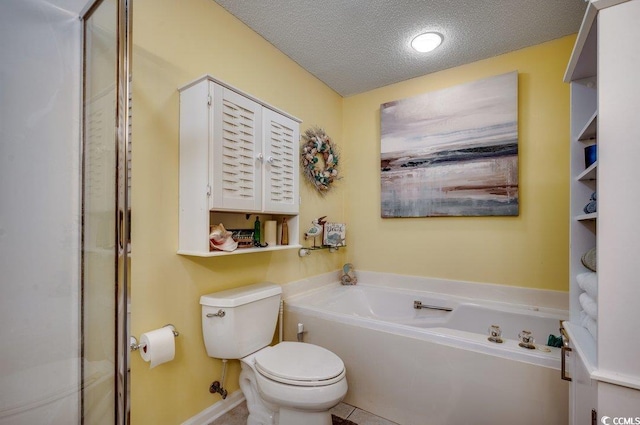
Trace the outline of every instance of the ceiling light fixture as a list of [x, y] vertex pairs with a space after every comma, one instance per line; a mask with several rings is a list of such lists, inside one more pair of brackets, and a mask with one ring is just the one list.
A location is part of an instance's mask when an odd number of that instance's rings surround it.
[[411, 42], [412, 48], [419, 52], [424, 53], [429, 52], [440, 46], [443, 40], [443, 36], [441, 34], [433, 32], [429, 32], [418, 35]]

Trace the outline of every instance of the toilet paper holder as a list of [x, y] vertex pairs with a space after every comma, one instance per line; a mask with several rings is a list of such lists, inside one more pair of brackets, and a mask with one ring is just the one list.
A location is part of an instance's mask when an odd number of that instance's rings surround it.
[[[131, 351], [135, 351], [141, 348], [142, 348], [142, 344], [139, 344], [137, 338], [134, 336], [130, 336], [130, 349]], [[170, 327], [175, 338], [179, 336], [179, 332], [175, 329], [175, 326], [171, 324], [167, 324], [162, 327]]]

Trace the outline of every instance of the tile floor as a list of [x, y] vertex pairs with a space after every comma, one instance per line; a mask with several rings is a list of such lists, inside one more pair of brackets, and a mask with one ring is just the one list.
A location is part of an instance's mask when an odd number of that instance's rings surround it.
[[[348, 419], [353, 422], [359, 425], [397, 425], [397, 424], [345, 403], [341, 403], [330, 411], [331, 413], [344, 419]], [[214, 421], [209, 425], [245, 425], [248, 413], [245, 401], [224, 415]]]

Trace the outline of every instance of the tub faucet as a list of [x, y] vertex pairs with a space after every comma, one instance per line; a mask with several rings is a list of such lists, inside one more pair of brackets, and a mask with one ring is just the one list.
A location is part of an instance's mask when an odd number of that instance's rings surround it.
[[354, 285], [357, 283], [357, 279], [356, 278], [352, 278], [347, 275], [342, 275], [341, 278], [341, 284], [344, 285]]
[[343, 272], [341, 276], [340, 277], [340, 281], [342, 285], [355, 285], [357, 282], [357, 278], [352, 264], [350, 263], [346, 263], [343, 267]]
[[534, 345], [535, 340], [531, 332], [532, 331], [524, 330], [518, 334], [518, 337], [520, 341], [519, 346], [525, 348], [530, 349], [534, 349], [536, 348], [535, 343]]
[[489, 327], [488, 332], [489, 330], [489, 337], [487, 338], [490, 342], [499, 343], [503, 343], [503, 339], [501, 338], [501, 334], [502, 332], [499, 325], [494, 324]]

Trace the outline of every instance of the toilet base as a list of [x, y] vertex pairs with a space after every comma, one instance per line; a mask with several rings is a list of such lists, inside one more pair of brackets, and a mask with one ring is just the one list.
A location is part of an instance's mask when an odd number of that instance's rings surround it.
[[256, 387], [254, 374], [250, 367], [242, 363], [241, 366], [241, 371], [239, 379], [239, 384], [242, 392], [245, 397], [249, 415], [247, 419], [247, 425], [277, 425], [277, 406], [267, 405], [261, 398]]
[[[260, 376], [262, 385], [267, 385], [270, 396], [263, 395], [257, 382], [257, 373], [253, 366], [255, 353], [242, 359], [239, 383], [246, 400], [249, 413], [246, 425], [332, 425], [330, 409], [339, 403], [346, 393], [347, 389], [346, 380], [342, 380], [339, 384], [323, 388], [322, 392], [318, 394], [319, 387], [300, 387], [295, 389], [295, 394], [285, 392], [292, 389], [287, 386], [279, 388], [278, 397], [273, 398], [274, 394], [272, 385], [280, 385]], [[311, 405], [308, 400], [314, 400]], [[298, 401], [293, 404], [294, 399]]]
[[332, 420], [330, 412], [326, 411], [318, 412], [309, 412], [307, 411], [303, 412], [283, 407], [281, 407], [279, 411], [279, 425], [298, 425], [302, 424], [307, 425], [332, 425]]

